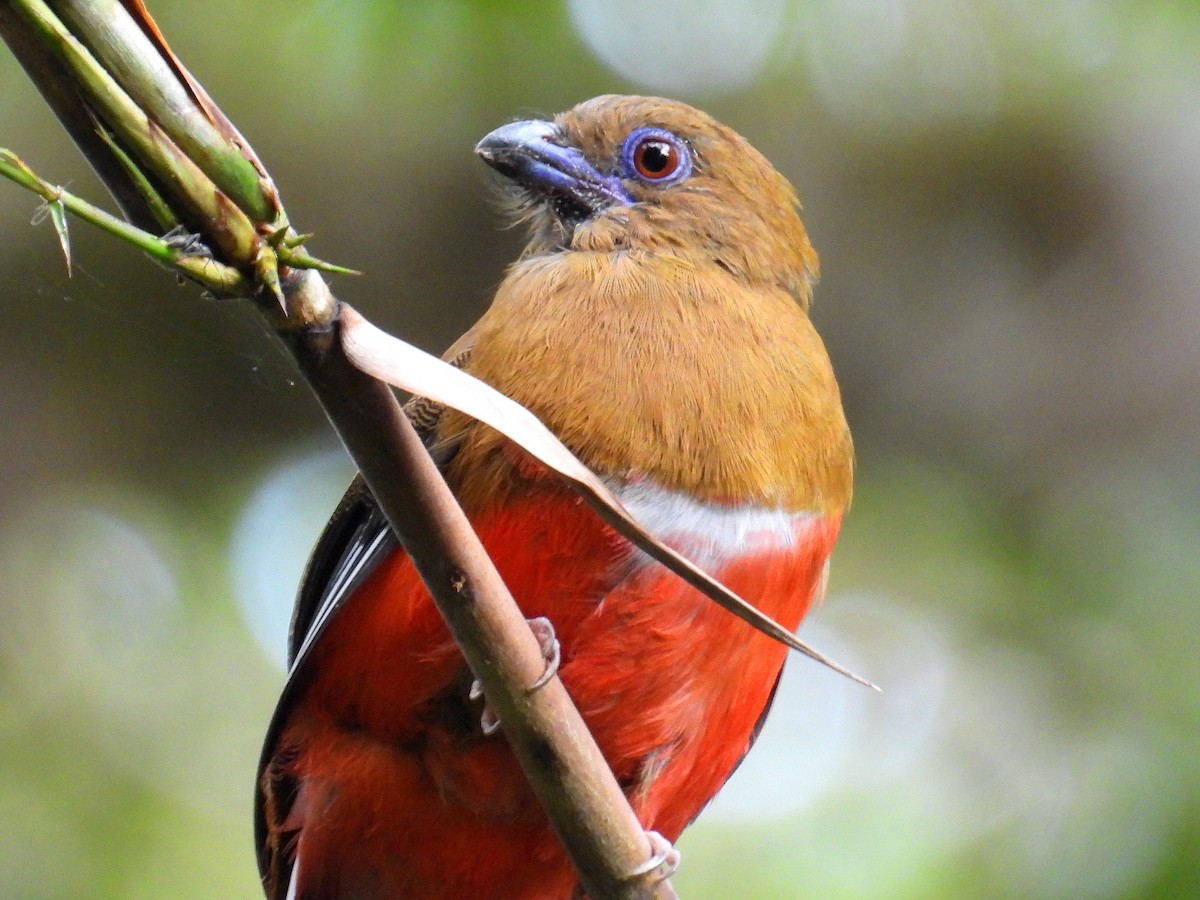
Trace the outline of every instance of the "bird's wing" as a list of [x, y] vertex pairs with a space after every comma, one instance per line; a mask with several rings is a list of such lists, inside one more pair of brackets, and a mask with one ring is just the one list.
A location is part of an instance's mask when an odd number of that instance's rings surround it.
[[[260, 760], [255, 802], [255, 831], [260, 874], [272, 900], [287, 896], [292, 864], [286, 848], [269, 841], [268, 818], [275, 826], [287, 820], [297, 787], [287, 783], [281, 766], [275, 765], [277, 739], [288, 718], [301, 673], [301, 663], [323, 633], [330, 620], [384, 559], [399, 548], [399, 543], [361, 475], [356, 475], [318, 540], [304, 572], [292, 616], [288, 640], [288, 675], [265, 737]], [[453, 455], [454, 448], [437, 445], [437, 431], [445, 408], [424, 398], [415, 397], [403, 407], [422, 440], [443, 467]], [[463, 368], [470, 358], [473, 334], [470, 330], [448, 350], [444, 358], [455, 367]], [[264, 788], [267, 780], [272, 782], [270, 810]]]
[[378, 562], [397, 547], [398, 543], [376, 501], [360, 475], [356, 475], [322, 533], [308, 561], [294, 608], [288, 640], [288, 670], [294, 672], [299, 661], [321, 632], [329, 617], [371, 573]]

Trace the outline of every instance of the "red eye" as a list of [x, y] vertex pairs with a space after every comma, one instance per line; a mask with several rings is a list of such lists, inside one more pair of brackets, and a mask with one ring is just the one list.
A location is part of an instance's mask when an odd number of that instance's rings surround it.
[[659, 137], [646, 137], [635, 146], [632, 156], [634, 168], [639, 175], [649, 180], [660, 180], [672, 176], [679, 169], [681, 162], [681, 155], [673, 144]]

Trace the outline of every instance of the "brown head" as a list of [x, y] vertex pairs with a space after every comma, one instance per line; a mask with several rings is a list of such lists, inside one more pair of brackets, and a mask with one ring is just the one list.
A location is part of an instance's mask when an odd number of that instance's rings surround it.
[[649, 97], [601, 95], [559, 115], [551, 122], [518, 122], [495, 131], [478, 144], [477, 152], [491, 165], [514, 178], [509, 182], [522, 215], [531, 221], [533, 234], [527, 255], [560, 250], [644, 250], [703, 256], [751, 282], [776, 283], [806, 306], [819, 266], [799, 213], [799, 202], [790, 184], [742, 136], [698, 110], [677, 101]]
[[[507, 178], [533, 233], [524, 254], [510, 269], [490, 309], [458, 346], [472, 348], [466, 369], [530, 408], [584, 460], [601, 474], [650, 480], [716, 502], [757, 502], [840, 513], [850, 498], [851, 446], [828, 356], [806, 313], [817, 264], [791, 186], [737, 133], [683, 103], [653, 98], [602, 95], [548, 121], [521, 121], [499, 128], [479, 142], [478, 155]], [[492, 432], [450, 414], [441, 435], [461, 448], [452, 468], [465, 501], [497, 497], [513, 475], [499, 439]]]

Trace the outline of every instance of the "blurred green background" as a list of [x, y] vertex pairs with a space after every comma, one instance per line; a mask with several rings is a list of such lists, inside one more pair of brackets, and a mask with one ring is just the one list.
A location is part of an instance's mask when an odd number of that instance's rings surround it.
[[[838, 548], [829, 598], [801, 634], [885, 687], [880, 697], [794, 659], [765, 737], [724, 793], [685, 838], [678, 886], [686, 898], [1200, 897], [1200, 294], [1200, 6], [1190, 1], [784, 0], [617, 2], [259, 2], [155, 0], [151, 10], [178, 52], [257, 147], [316, 254], [367, 271], [334, 287], [383, 326], [438, 352], [478, 316], [522, 237], [500, 229], [473, 141], [513, 116], [555, 112], [602, 91], [663, 93], [696, 103], [744, 133], [797, 185], [824, 269], [813, 312], [837, 366], [858, 448], [858, 494]], [[67, 279], [50, 225], [30, 226], [36, 203], [12, 185], [0, 189], [0, 898], [255, 897], [250, 804], [258, 747], [279, 686], [286, 614], [304, 557], [351, 471], [286, 359], [238, 304], [206, 300], [114, 241], [74, 226], [75, 277]], [[7, 53], [0, 52], [0, 139], [44, 175], [96, 200], [105, 195]]]

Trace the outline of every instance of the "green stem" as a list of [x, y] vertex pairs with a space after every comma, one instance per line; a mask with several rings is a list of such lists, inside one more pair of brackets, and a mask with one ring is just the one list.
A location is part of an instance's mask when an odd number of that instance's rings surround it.
[[265, 182], [271, 196], [264, 196], [264, 179], [239, 148], [225, 138], [206, 115], [173, 66], [118, 0], [51, 0], [64, 21], [87, 45], [91, 52], [145, 113], [160, 125], [189, 158], [225, 193], [255, 221], [270, 222], [276, 218], [276, 202], [273, 186]]
[[59, 204], [74, 216], [97, 227], [143, 251], [157, 261], [171, 267], [196, 280], [215, 293], [234, 296], [249, 296], [254, 288], [237, 270], [208, 257], [188, 253], [164, 239], [138, 228], [58, 186], [50, 184], [37, 176], [11, 151], [0, 147], [0, 174], [44, 199], [48, 204]]
[[151, 120], [81, 42], [71, 33], [43, 0], [13, 0], [14, 4], [48, 46], [78, 79], [81, 87], [106, 121], [163, 185], [168, 186], [186, 214], [181, 218], [206, 222], [207, 235], [229, 262], [243, 268], [255, 265], [261, 244], [253, 223], [180, 149], [157, 123]]

